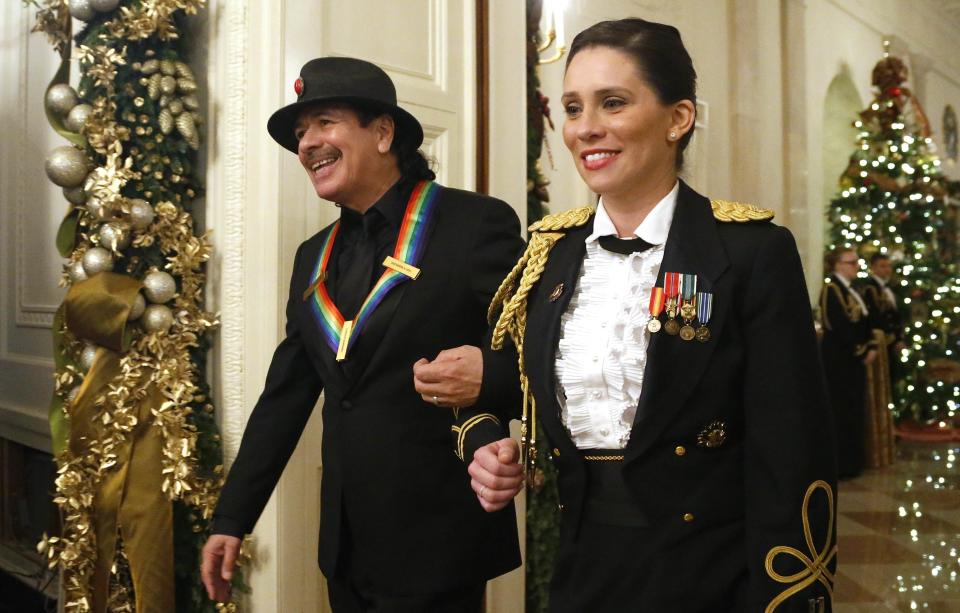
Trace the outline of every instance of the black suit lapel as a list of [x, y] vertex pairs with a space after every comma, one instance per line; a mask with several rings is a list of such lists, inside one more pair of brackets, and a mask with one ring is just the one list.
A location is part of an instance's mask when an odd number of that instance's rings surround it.
[[528, 322], [524, 343], [526, 368], [537, 398], [545, 400], [547, 404], [538, 411], [538, 417], [547, 429], [552, 440], [558, 440], [566, 434], [559, 420], [556, 380], [554, 372], [554, 365], [560, 330], [561, 315], [566, 311], [576, 286], [585, 254], [585, 239], [592, 232], [593, 222], [592, 218], [587, 224], [567, 231], [565, 236], [556, 243], [551, 252], [545, 270], [528, 304]]
[[713, 339], [707, 342], [684, 341], [678, 336], [667, 335], [664, 330], [652, 335], [649, 343], [642, 390], [630, 440], [627, 447], [627, 461], [638, 457], [652, 442], [682, 407], [703, 374], [729, 313], [731, 295], [724, 290], [721, 277], [730, 264], [719, 237], [709, 201], [695, 192], [681, 181], [677, 204], [668, 237], [658, 279], [661, 286], [665, 272], [694, 273], [698, 276], [699, 291], [710, 291], [714, 293], [713, 311], [709, 326]]

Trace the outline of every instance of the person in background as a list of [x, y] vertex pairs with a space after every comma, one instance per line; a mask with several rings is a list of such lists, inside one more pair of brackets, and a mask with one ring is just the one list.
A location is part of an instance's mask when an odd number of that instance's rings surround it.
[[877, 357], [872, 339], [870, 314], [864, 301], [851, 285], [859, 269], [859, 257], [854, 249], [841, 247], [827, 254], [825, 264], [830, 273], [824, 283], [819, 300], [823, 337], [820, 345], [837, 432], [838, 477], [842, 479], [849, 479], [860, 475], [863, 469], [866, 413], [865, 403], [866, 367]]
[[[456, 437], [480, 505], [492, 513], [508, 504], [521, 486], [520, 468], [504, 450], [517, 447], [516, 440], [503, 438], [494, 426], [516, 416], [515, 398], [526, 396], [523, 464], [536, 445], [546, 445], [559, 474], [561, 542], [551, 588], [550, 611], [735, 611], [822, 612], [829, 609], [835, 563], [835, 442], [801, 262], [791, 232], [770, 222], [772, 210], [702, 197], [678, 177], [696, 118], [696, 73], [676, 27], [636, 19], [599, 22], [577, 35], [568, 54], [561, 104], [566, 116], [562, 135], [583, 182], [600, 197], [599, 204], [552, 215], [532, 225], [527, 251], [502, 286], [492, 305], [492, 339], [475, 360], [473, 379], [483, 384], [461, 398], [454, 391], [464, 383], [424, 363], [415, 371], [418, 392], [445, 396], [457, 407], [454, 429], [482, 420], [464, 436]], [[533, 440], [533, 418], [541, 424], [548, 440]]]
[[871, 327], [880, 330], [884, 333], [888, 351], [891, 382], [895, 380], [901, 352], [904, 347], [904, 333], [902, 316], [899, 309], [899, 301], [891, 282], [893, 268], [890, 256], [877, 252], [870, 257], [870, 274], [863, 280], [858, 289], [871, 316]]

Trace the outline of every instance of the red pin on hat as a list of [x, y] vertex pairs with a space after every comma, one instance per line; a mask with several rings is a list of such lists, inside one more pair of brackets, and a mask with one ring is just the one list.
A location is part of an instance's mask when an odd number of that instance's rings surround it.
[[303, 79], [299, 77], [294, 81], [294, 87], [295, 93], [299, 96], [303, 93]]

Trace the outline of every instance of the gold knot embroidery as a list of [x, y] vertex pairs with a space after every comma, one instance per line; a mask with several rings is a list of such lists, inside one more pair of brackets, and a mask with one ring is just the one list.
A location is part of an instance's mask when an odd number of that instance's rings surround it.
[[[802, 517], [804, 536], [810, 557], [795, 548], [787, 546], [775, 546], [766, 554], [765, 567], [768, 575], [777, 582], [787, 584], [794, 584], [775, 597], [765, 609], [765, 613], [772, 613], [779, 605], [792, 596], [818, 581], [824, 585], [831, 600], [834, 578], [828, 567], [837, 552], [837, 544], [832, 542], [834, 517], [834, 497], [831, 487], [824, 480], [817, 480], [810, 485], [805, 493], [802, 510]], [[823, 490], [827, 497], [829, 518], [823, 550], [817, 551], [815, 546], [809, 520], [809, 507], [812, 494], [819, 489]], [[774, 561], [781, 553], [798, 560], [804, 565], [804, 569], [792, 575], [781, 575], [774, 568]]]

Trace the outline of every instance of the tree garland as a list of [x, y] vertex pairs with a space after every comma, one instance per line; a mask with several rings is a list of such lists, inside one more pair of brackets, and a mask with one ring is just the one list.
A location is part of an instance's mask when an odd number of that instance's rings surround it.
[[[199, 555], [222, 482], [221, 447], [204, 373], [209, 334], [217, 324], [216, 316], [203, 310], [204, 266], [213, 251], [205, 234], [196, 234], [189, 205], [202, 189], [196, 171], [200, 119], [196, 78], [181, 57], [179, 27], [185, 16], [196, 14], [203, 0], [23, 0], [37, 7], [36, 31], [43, 32], [65, 60], [46, 95], [47, 114], [53, 127], [74, 145], [56, 148], [47, 161], [48, 177], [63, 188], [70, 207], [58, 233], [57, 247], [66, 259], [61, 285], [70, 289], [54, 324], [56, 371], [51, 423], [58, 470], [56, 503], [62, 508], [62, 535], [43, 539], [38, 547], [51, 566], [62, 569], [65, 612], [84, 612], [105, 606], [94, 585], [98, 570], [98, 547], [116, 536], [115, 558], [109, 561], [108, 610], [132, 612], [136, 600], [137, 564], [122, 524], [122, 511], [105, 504], [112, 487], [118, 505], [126, 504], [137, 484], [123, 482], [136, 468], [130, 460], [148, 452], [150, 437], [158, 437], [156, 462], [150, 465], [161, 491], [152, 493], [172, 503], [173, 567], [176, 611], [236, 610], [235, 604], [217, 605], [208, 599], [199, 577]], [[75, 59], [81, 74], [78, 94], [68, 85], [71, 15], [88, 23], [77, 36]], [[235, 574], [235, 587], [243, 589], [242, 574]], [[98, 544], [97, 527], [105, 525], [115, 533], [101, 531]], [[106, 333], [108, 319], [121, 322]], [[151, 586], [141, 581], [145, 601]], [[115, 347], [108, 336], [119, 331]], [[90, 309], [91, 299], [102, 309]]]

